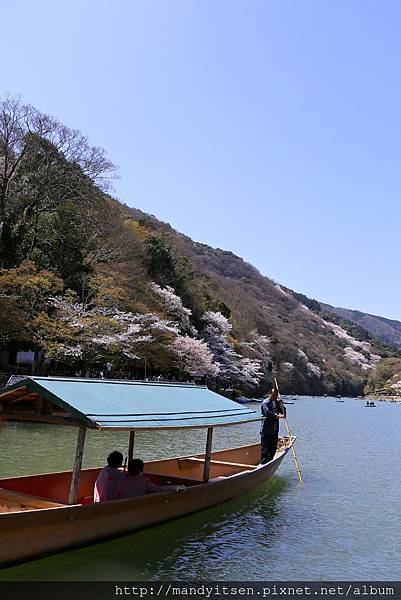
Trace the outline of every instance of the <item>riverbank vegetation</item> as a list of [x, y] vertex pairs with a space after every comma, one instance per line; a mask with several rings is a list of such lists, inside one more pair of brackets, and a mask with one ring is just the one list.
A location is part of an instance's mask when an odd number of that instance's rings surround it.
[[393, 396], [401, 398], [401, 358], [388, 358], [381, 361], [376, 368], [371, 374], [368, 380], [365, 390], [365, 394], [375, 394], [389, 396]]

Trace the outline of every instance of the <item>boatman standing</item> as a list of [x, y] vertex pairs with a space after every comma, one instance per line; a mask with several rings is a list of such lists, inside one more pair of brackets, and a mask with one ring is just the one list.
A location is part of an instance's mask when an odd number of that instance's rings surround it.
[[261, 405], [261, 410], [262, 416], [266, 418], [262, 422], [260, 433], [261, 433], [261, 464], [265, 464], [274, 458], [277, 449], [279, 429], [279, 419], [286, 417], [286, 410], [282, 402], [278, 400], [278, 393], [277, 389], [273, 388], [269, 397], [264, 400]]

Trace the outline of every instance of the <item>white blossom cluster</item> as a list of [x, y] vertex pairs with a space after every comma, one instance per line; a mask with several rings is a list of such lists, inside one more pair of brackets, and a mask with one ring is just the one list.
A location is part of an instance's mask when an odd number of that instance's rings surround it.
[[284, 373], [288, 375], [292, 373], [294, 369], [294, 367], [293, 363], [289, 362], [285, 362], [281, 363], [281, 368]]
[[61, 314], [63, 319], [69, 326], [74, 327], [81, 328], [83, 327], [82, 318], [85, 314], [85, 308], [82, 303], [74, 302], [69, 302], [65, 297], [51, 296], [48, 300], [48, 304], [54, 308]]
[[250, 331], [250, 343], [254, 351], [257, 355], [262, 361], [267, 362], [270, 358], [270, 338], [264, 335], [259, 334], [256, 330]]
[[206, 375], [212, 377], [216, 377], [219, 372], [219, 366], [214, 362], [214, 358], [212, 353], [209, 349], [208, 344], [202, 340], [191, 337], [187, 335], [178, 335], [174, 340], [171, 347], [175, 356], [175, 364], [181, 371], [193, 375]]
[[321, 377], [321, 370], [319, 366], [311, 362], [307, 362], [306, 367], [308, 374], [311, 376]]
[[86, 355], [95, 358], [102, 349], [107, 352], [115, 352], [129, 359], [139, 359], [138, 347], [154, 342], [155, 335], [161, 333], [174, 335], [178, 333], [178, 326], [170, 321], [161, 318], [154, 313], [136, 314], [115, 309], [102, 307], [87, 309], [81, 304], [64, 297], [53, 297], [50, 301], [51, 305], [56, 311], [57, 316], [70, 327], [78, 331], [75, 337], [75, 345], [69, 344], [61, 345], [56, 352], [68, 358], [81, 358]]
[[292, 296], [287, 292], [278, 284], [276, 283], [274, 286], [281, 294], [289, 298], [292, 298]]
[[370, 354], [370, 360], [373, 365], [374, 365], [381, 361], [382, 359], [383, 358], [379, 355], [375, 354]]
[[[325, 320], [320, 317], [316, 317], [332, 330], [335, 335], [349, 345], [344, 348], [344, 355], [347, 360], [357, 365], [364, 370], [369, 370], [382, 359], [379, 355], [373, 353], [372, 345], [369, 342], [357, 340], [341, 327], [340, 326]], [[369, 357], [367, 357], [360, 352], [363, 351], [367, 353]]]
[[370, 343], [366, 341], [361, 341], [356, 339], [352, 336], [346, 331], [338, 325], [332, 323], [328, 323], [336, 336], [352, 346], [362, 349], [370, 353], [372, 347]]
[[301, 349], [298, 349], [297, 353], [299, 358], [303, 360], [308, 361], [309, 359], [305, 352]]
[[252, 330], [249, 334], [249, 340], [240, 342], [239, 345], [240, 347], [249, 352], [260, 360], [264, 363], [267, 363], [270, 359], [270, 338], [264, 335], [259, 334], [256, 330]]
[[153, 292], [161, 298], [164, 308], [168, 315], [178, 323], [180, 330], [193, 336], [197, 334], [195, 327], [191, 324], [190, 319], [192, 315], [192, 311], [189, 309], [183, 306], [181, 298], [177, 295], [172, 287], [168, 286], [164, 288], [153, 282], [150, 286]]
[[[260, 360], [256, 359], [245, 358], [236, 351], [232, 342], [228, 339], [228, 335], [231, 331], [232, 327], [228, 320], [221, 312], [207, 311], [202, 318], [205, 324], [204, 330], [201, 335], [203, 339], [208, 345], [219, 368], [219, 378], [227, 382], [236, 382], [250, 386], [256, 385], [263, 377]], [[265, 344], [266, 341], [262, 335], [261, 339], [255, 340], [259, 343]]]
[[312, 376], [321, 377], [321, 368], [317, 365], [309, 360], [309, 358], [305, 352], [301, 349], [298, 349], [297, 354], [299, 358], [305, 362], [305, 366], [307, 374], [312, 377]]
[[156, 313], [127, 313], [117, 310], [113, 310], [110, 316], [115, 319], [118, 323], [126, 325], [128, 330], [132, 329], [133, 333], [141, 331], [154, 331], [177, 334], [179, 330], [177, 324], [173, 323], [172, 321], [160, 318]]
[[203, 314], [202, 319], [206, 324], [206, 326], [214, 329], [221, 334], [227, 335], [231, 332], [232, 326], [227, 319], [221, 312], [207, 311]]
[[239, 382], [251, 387], [257, 384], [263, 377], [263, 373], [261, 372], [261, 368], [260, 361], [255, 359], [245, 358], [242, 357], [240, 360], [239, 371], [240, 373]]
[[390, 386], [395, 393], [401, 395], [401, 379], [392, 384]]
[[174, 364], [182, 373], [218, 377], [221, 381], [251, 386], [256, 385], [262, 379], [261, 360], [266, 364], [269, 357], [269, 339], [255, 331], [250, 333], [250, 341], [244, 344], [244, 348], [254, 353], [258, 358], [244, 357], [236, 351], [234, 344], [229, 338], [233, 326], [221, 312], [206, 311], [201, 319], [205, 325], [200, 335], [190, 321], [193, 312], [183, 306], [181, 299], [171, 287], [164, 288], [152, 283], [152, 291], [161, 298], [164, 311], [169, 318], [165, 319], [154, 313], [132, 313], [109, 307], [95, 307], [89, 308], [76, 301], [75, 296], [52, 297], [49, 302], [58, 318], [70, 329], [71, 333], [65, 343], [53, 344], [51, 352], [54, 357], [76, 359], [88, 357], [92, 361], [108, 355], [115, 355], [132, 360], [142, 358], [145, 350], [158, 342], [172, 354]]
[[64, 345], [62, 354], [66, 357], [77, 358], [81, 358], [83, 351], [82, 347], [79, 343], [75, 346], [65, 346]]
[[364, 370], [367, 370], [373, 368], [368, 359], [362, 354], [350, 346], [346, 346], [344, 350], [344, 354], [346, 359], [351, 362], [357, 365]]

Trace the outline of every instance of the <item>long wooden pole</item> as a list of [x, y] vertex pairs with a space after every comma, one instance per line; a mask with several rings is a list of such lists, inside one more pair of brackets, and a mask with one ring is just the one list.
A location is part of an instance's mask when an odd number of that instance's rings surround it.
[[[303, 484], [303, 481], [301, 472], [298, 460], [296, 454], [294, 446], [292, 442], [291, 448], [296, 468], [300, 483]], [[288, 422], [286, 415], [285, 418], [285, 422], [288, 434], [290, 438], [290, 441], [292, 441], [292, 436]], [[275, 384], [279, 397], [282, 402], [281, 395], [279, 389], [278, 383], [276, 378], [274, 378]]]
[[207, 431], [207, 437], [206, 448], [204, 468], [203, 477], [203, 481], [206, 482], [209, 480], [210, 466], [211, 455], [212, 445], [213, 431], [213, 427], [209, 427]]
[[78, 491], [80, 478], [85, 440], [86, 428], [85, 426], [80, 426], [78, 436], [76, 449], [76, 453], [72, 475], [69, 496], [69, 504], [76, 504], [77, 502]]

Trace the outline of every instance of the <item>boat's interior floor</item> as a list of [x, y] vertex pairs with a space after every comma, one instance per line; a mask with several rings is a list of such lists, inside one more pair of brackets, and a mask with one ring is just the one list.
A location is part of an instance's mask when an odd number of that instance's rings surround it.
[[[40, 496], [28, 493], [24, 491], [17, 491], [0, 487], [0, 514], [6, 512], [13, 512], [31, 510], [35, 510], [68, 506], [68, 503], [61, 501], [55, 501], [45, 496]], [[200, 485], [204, 483], [202, 479], [186, 476], [178, 476], [174, 474], [164, 474], [154, 473], [147, 471], [145, 474], [152, 482], [158, 485], [185, 485], [187, 488], [195, 485]], [[93, 493], [78, 498], [78, 504], [89, 504], [93, 503]], [[203, 467], [204, 460], [194, 457], [188, 457], [181, 460], [190, 464], [194, 461], [197, 467], [199, 464]], [[255, 469], [256, 465], [242, 465], [236, 464], [235, 467], [244, 467], [240, 470], [246, 470]], [[222, 461], [215, 461], [219, 464], [227, 464]], [[225, 477], [220, 475], [214, 479], [220, 479]]]
[[[60, 501], [54, 501], [46, 497], [34, 495], [24, 492], [19, 492], [8, 489], [0, 488], [0, 513], [11, 512], [16, 512], [30, 510], [35, 510], [68, 506], [68, 503]], [[185, 478], [171, 477], [166, 476], [164, 477], [157, 475], [147, 474], [152, 481], [160, 485], [174, 484], [190, 486], [199, 484], [200, 482]], [[93, 494], [82, 496], [78, 499], [78, 504], [89, 504], [93, 503]]]
[[[0, 513], [42, 509], [66, 506], [69, 504], [61, 499], [57, 501], [46, 495], [35, 495], [24, 490], [6, 489], [0, 486]], [[178, 476], [175, 474], [163, 474], [146, 471], [145, 475], [154, 483], [160, 485], [184, 485], [187, 487], [203, 484], [203, 480], [198, 478], [186, 476]], [[93, 503], [93, 487], [89, 495], [79, 495], [78, 504], [89, 504]], [[192, 461], [203, 468], [204, 460], [194, 457], [188, 457], [180, 460], [192, 466]], [[242, 465], [236, 464], [235, 467], [242, 467], [242, 470], [248, 470], [257, 468], [253, 465]], [[215, 461], [220, 465], [227, 465], [222, 461]], [[220, 475], [217, 479], [225, 477]]]
[[[55, 501], [45, 496], [40, 496], [28, 493], [24, 491], [17, 491], [0, 487], [0, 513], [42, 509], [68, 506], [68, 503], [61, 501]], [[183, 476], [181, 477], [171, 474], [162, 475], [157, 473], [146, 472], [145, 475], [154, 483], [160, 485], [184, 485], [187, 487], [203, 484], [203, 481], [196, 478], [187, 477]], [[93, 503], [93, 493], [78, 498], [78, 504], [89, 504]], [[190, 462], [191, 458], [186, 459]]]
[[[62, 507], [69, 505], [68, 500], [71, 477], [71, 471], [60, 472], [0, 479], [0, 513], [14, 512]], [[203, 474], [205, 463], [205, 454], [146, 462], [145, 473], [153, 483], [161, 485], [171, 484], [184, 485], [188, 487], [203, 484]], [[251, 472], [259, 466], [260, 448], [259, 443], [238, 448], [213, 452], [210, 465], [209, 481], [222, 479], [245, 472]], [[78, 494], [78, 504], [93, 504], [93, 490], [100, 468], [82, 469]], [[283, 437], [277, 453], [281, 454], [285, 438]]]

